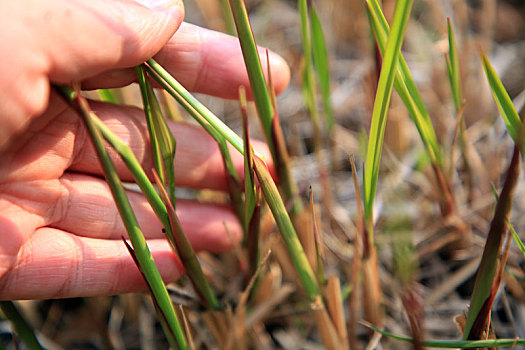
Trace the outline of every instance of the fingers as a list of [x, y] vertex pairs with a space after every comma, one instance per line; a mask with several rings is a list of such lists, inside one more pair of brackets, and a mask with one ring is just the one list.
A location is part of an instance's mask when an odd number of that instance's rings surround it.
[[49, 81], [56, 83], [69, 83], [82, 80], [106, 70], [132, 66], [142, 62], [155, 54], [173, 34], [182, 21], [184, 11], [181, 0], [149, 2], [165, 3], [164, 10], [152, 10], [133, 1], [102, 0], [80, 1], [54, 0], [49, 1], [27, 0], [26, 1], [0, 2], [0, 43], [9, 50], [9, 55], [0, 55], [0, 93], [4, 101], [0, 106], [0, 150], [7, 145], [12, 135], [25, 129], [31, 118], [40, 115], [46, 107], [49, 91]]
[[[208, 188], [222, 190], [226, 190], [228, 187], [221, 154], [215, 141], [200, 127], [185, 123], [178, 123], [168, 122], [176, 140], [177, 144], [175, 159], [175, 178], [178, 186], [196, 188]], [[128, 143], [145, 170], [149, 173], [153, 165], [143, 111], [134, 107], [120, 106], [110, 104], [93, 102], [91, 106], [98, 116], [122, 139]], [[97, 157], [88, 135], [84, 133], [75, 142], [75, 155], [69, 170], [98, 175], [103, 174]], [[133, 181], [132, 177], [119, 156], [112, 152], [117, 170], [124, 181]], [[243, 156], [231, 146], [231, 155], [233, 163], [239, 175], [243, 176]], [[268, 159], [271, 159], [268, 148], [261, 143], [254, 142], [254, 146]]]
[[[18, 256], [18, 260], [13, 269], [0, 279], [0, 299], [39, 299], [69, 297], [107, 295], [118, 294], [147, 289], [143, 278], [122, 241], [118, 240], [104, 240], [81, 237], [60, 230], [49, 228], [43, 228], [37, 230], [23, 247]], [[183, 273], [183, 268], [166, 241], [158, 240], [151, 240], [148, 244], [163, 280], [167, 282], [172, 282], [178, 279]]]
[[[64, 190], [61, 198], [54, 209], [46, 211], [51, 216], [45, 221], [47, 225], [82, 236], [118, 240], [123, 236], [127, 235], [107, 184], [102, 179], [76, 174], [67, 174], [60, 180]], [[183, 228], [195, 250], [207, 250], [217, 253], [229, 250], [241, 239], [242, 231], [239, 221], [231, 208], [224, 206], [179, 200], [176, 205], [177, 214]], [[162, 231], [162, 226], [144, 196], [140, 193], [127, 191], [127, 195], [144, 234], [147, 238], [164, 238]], [[227, 232], [224, 225], [228, 228]]]
[[74, 2], [62, 0], [56, 0], [52, 2], [61, 7], [53, 9], [65, 15], [52, 16], [45, 23], [40, 34], [47, 54], [51, 63], [50, 78], [52, 82], [67, 83], [81, 80], [106, 70], [134, 66], [146, 60], [158, 52], [175, 32], [182, 21], [184, 13], [182, 1], [178, 0], [164, 1], [141, 1], [145, 6], [133, 1], [122, 1], [92, 0], [88, 2]]
[[[180, 28], [159, 53], [154, 58], [189, 90], [208, 94], [220, 97], [233, 99], [238, 97], [238, 88], [241, 84], [249, 88], [249, 82], [238, 39], [228, 35], [199, 27], [188, 23], [183, 23]], [[134, 70], [124, 69], [104, 73], [83, 83], [84, 88], [117, 87], [126, 85], [135, 80]], [[285, 61], [278, 55], [270, 51], [269, 55], [274, 88], [277, 94], [285, 89], [290, 79], [290, 71]], [[267, 70], [266, 50], [259, 47], [259, 54], [263, 69]]]

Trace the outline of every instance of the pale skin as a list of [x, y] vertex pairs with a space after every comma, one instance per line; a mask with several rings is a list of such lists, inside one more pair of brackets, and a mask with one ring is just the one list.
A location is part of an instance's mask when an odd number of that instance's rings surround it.
[[[144, 290], [145, 284], [121, 240], [126, 234], [81, 118], [50, 88], [50, 84], [80, 83], [87, 89], [125, 86], [134, 80], [134, 67], [152, 56], [190, 90], [227, 98], [236, 98], [239, 85], [249, 85], [238, 42], [231, 37], [183, 23], [184, 12], [182, 1], [156, 1], [157, 11], [131, 1], [103, 0], [78, 1], [54, 0], [0, 1], [0, 42], [5, 50], [0, 57], [0, 215], [0, 299], [29, 299], [105, 295]], [[169, 123], [177, 141], [176, 178], [179, 186], [225, 190], [227, 186], [220, 154], [214, 141], [200, 128], [182, 123]], [[239, 223], [230, 207], [179, 200], [176, 210], [195, 250], [226, 251], [242, 236]], [[152, 168], [143, 113], [140, 109], [92, 102], [91, 106], [117, 135], [129, 142], [145, 169]], [[183, 273], [183, 269], [163, 238], [161, 226], [141, 194], [129, 192], [129, 197], [165, 282], [176, 281]], [[285, 62], [275, 54], [269, 54], [276, 92], [283, 91], [289, 80], [289, 71]], [[131, 176], [116, 154], [111, 154], [122, 180], [131, 180]], [[236, 168], [242, 169], [242, 157], [236, 152], [232, 152]], [[264, 146], [259, 145], [259, 152], [268, 153]], [[231, 234], [225, 231], [224, 222]]]

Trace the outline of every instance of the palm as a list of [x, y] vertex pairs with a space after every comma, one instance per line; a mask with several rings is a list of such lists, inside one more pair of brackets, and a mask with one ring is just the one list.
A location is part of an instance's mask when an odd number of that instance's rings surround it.
[[[140, 277], [134, 268], [120, 239], [125, 233], [107, 187], [101, 177], [100, 167], [81, 120], [57, 98], [52, 98], [52, 102], [43, 116], [29, 126], [26, 133], [13, 142], [0, 158], [0, 167], [4, 170], [0, 177], [0, 230], [1, 234], [0, 287], [4, 295], [25, 298], [18, 285], [36, 285], [42, 295], [80, 295], [118, 292], [123, 288], [127, 289], [140, 287]], [[181, 124], [177, 129], [180, 156], [176, 160], [186, 170], [177, 175], [178, 181], [187, 186], [225, 188], [225, 182], [216, 148], [210, 139], [197, 128]], [[239, 236], [238, 224], [228, 208], [185, 201], [178, 204], [179, 214], [194, 246], [198, 249], [224, 250], [232, 245], [222, 231], [222, 221], [226, 220], [235, 237]], [[146, 136], [142, 132], [141, 110], [117, 108], [99, 103], [94, 105], [101, 117], [123, 138], [129, 141], [147, 170], [151, 162], [147, 156]], [[171, 269], [164, 270], [165, 277], [173, 279], [180, 275], [167, 245], [161, 241], [161, 227], [141, 195], [130, 191], [129, 196], [147, 238], [151, 238], [152, 249], [162, 265], [171, 265]], [[121, 280], [115, 280], [113, 272], [116, 267], [123, 264], [129, 265]], [[101, 284], [91, 286], [93, 290], [86, 289], [85, 279], [112, 281], [113, 285]], [[125, 180], [131, 180], [123, 165], [114, 154], [118, 171]], [[205, 226], [199, 221], [203, 214], [210, 219]], [[190, 147], [184, 147], [187, 136], [195, 143]], [[34, 289], [26, 291], [34, 297]], [[75, 283], [75, 279], [82, 279], [82, 283]], [[11, 295], [9, 291], [16, 291], [17, 295]]]

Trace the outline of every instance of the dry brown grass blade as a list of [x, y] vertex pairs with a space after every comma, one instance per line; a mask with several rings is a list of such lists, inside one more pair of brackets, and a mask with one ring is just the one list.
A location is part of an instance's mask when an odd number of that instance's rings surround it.
[[406, 312], [409, 321], [413, 342], [413, 350], [421, 350], [425, 349], [422, 343], [424, 339], [424, 327], [423, 323], [424, 317], [424, 302], [419, 294], [412, 285], [405, 289], [402, 296], [402, 302]]
[[381, 288], [379, 282], [377, 252], [375, 246], [371, 245], [369, 249], [369, 255], [368, 255], [362, 259], [363, 287], [363, 299], [365, 319], [376, 326], [382, 327], [384, 319], [384, 313], [382, 305], [383, 301]]
[[325, 347], [330, 350], [335, 350], [347, 348], [343, 344], [342, 340], [340, 338], [337, 330], [333, 323], [331, 318], [323, 304], [321, 297], [319, 296], [317, 300], [312, 304], [312, 308], [316, 319], [317, 327], [322, 339], [322, 341]]
[[346, 350], [348, 347], [348, 337], [344, 313], [343, 306], [343, 302], [341, 294], [341, 290], [340, 281], [337, 276], [331, 276], [328, 280], [326, 289], [325, 290], [325, 297], [326, 303], [328, 310], [337, 332], [342, 344]]

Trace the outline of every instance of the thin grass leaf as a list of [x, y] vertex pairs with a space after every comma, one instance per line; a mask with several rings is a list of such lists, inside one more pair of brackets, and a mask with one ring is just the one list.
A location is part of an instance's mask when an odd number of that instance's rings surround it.
[[248, 254], [250, 276], [253, 277], [259, 264], [260, 256], [260, 214], [261, 216], [260, 193], [256, 186], [254, 169], [253, 168], [253, 152], [249, 138], [247, 108], [247, 103], [245, 89], [241, 86], [239, 89], [239, 100], [243, 125], [244, 155], [245, 196], [244, 206], [245, 210], [244, 215], [244, 228], [245, 238]]
[[[426, 340], [422, 341], [422, 345], [431, 348], [436, 348], [455, 349], [459, 348], [466, 349], [491, 348], [506, 347], [516, 345], [525, 345], [525, 339], [491, 339], [489, 340], [469, 340], [465, 341], [445, 340]], [[389, 338], [404, 342], [410, 343], [414, 342], [412, 338], [388, 332], [365, 322], [361, 322], [364, 326]]]
[[[272, 120], [274, 115], [274, 111], [271, 102], [270, 96], [262, 68], [260, 62], [259, 54], [256, 45], [254, 36], [250, 24], [246, 8], [243, 0], [230, 0], [230, 5], [235, 23], [250, 83], [253, 94], [256, 107], [266, 138], [269, 143], [272, 139]], [[274, 144], [269, 144], [270, 150], [273, 156], [275, 150]]]
[[148, 96], [148, 100], [151, 105], [153, 113], [153, 123], [156, 131], [155, 134], [160, 150], [163, 166], [166, 176], [164, 184], [168, 185], [170, 199], [174, 204], [175, 200], [175, 174], [174, 172], [175, 166], [174, 162], [176, 149], [176, 141], [163, 116], [158, 101], [149, 81], [146, 78], [146, 84]]
[[244, 88], [242, 85], [239, 89], [239, 102], [241, 113], [243, 129], [244, 153], [244, 165], [245, 187], [245, 226], [246, 232], [248, 232], [248, 225], [251, 220], [257, 203], [256, 196], [256, 187], [253, 166], [253, 154], [249, 136], [248, 126], [247, 105], [246, 93]]
[[[441, 166], [442, 162], [441, 153], [436, 134], [431, 120], [422, 98], [413, 79], [402, 54], [400, 54], [394, 86], [400, 97], [404, 103], [411, 117], [414, 122], [431, 160], [431, 162]], [[384, 54], [390, 29], [385, 17], [377, 0], [366, 0], [366, 9], [380, 51]]]
[[[495, 101], [509, 133], [515, 143], [520, 143], [520, 136], [523, 129], [523, 125], [521, 121], [518, 113], [514, 105], [503, 84], [491, 64], [487, 56], [482, 52], [480, 52], [482, 63]], [[521, 142], [521, 149], [523, 154], [525, 151], [525, 144]]]
[[101, 101], [116, 104], [118, 103], [118, 100], [115, 94], [112, 89], [98, 89], [97, 92], [101, 100]]
[[[187, 345], [181, 328], [174, 309], [167, 291], [147, 244], [120, 180], [112, 161], [105, 148], [102, 136], [99, 130], [93, 120], [94, 113], [90, 110], [86, 100], [77, 92], [67, 86], [56, 87], [57, 91], [61, 94], [82, 117], [87, 127], [105, 173], [106, 178], [119, 212], [136, 254], [137, 259], [140, 263], [140, 267], [153, 291], [153, 296], [156, 300], [161, 308], [175, 337], [175, 342], [169, 345], [175, 348], [186, 349]], [[170, 335], [166, 334], [169, 340]]]
[[0, 301], [0, 309], [5, 316], [12, 324], [17, 334], [22, 340], [29, 350], [42, 350], [44, 349], [38, 340], [32, 328], [26, 320], [18, 308], [13, 301]]
[[[163, 312], [156, 299], [152, 298], [153, 305], [156, 312], [162, 328], [167, 337], [169, 338], [168, 343], [175, 343], [175, 335], [170, 328], [166, 316]], [[153, 295], [153, 290], [146, 277], [137, 258], [134, 250], [126, 240], [125, 237], [122, 237], [122, 240], [126, 247], [130, 255], [134, 261], [142, 276], [146, 282], [146, 284], [151, 295]]]
[[[162, 67], [152, 59], [147, 61], [146, 68], [153, 78], [175, 98], [210, 134], [213, 137], [218, 132], [241, 153], [243, 153], [243, 144], [242, 139], [229, 128], [223, 122], [196, 99], [175, 79]], [[209, 124], [211, 128], [204, 126]]]
[[229, 0], [220, 0], [221, 10], [222, 10], [223, 20], [225, 24], [226, 30], [227, 33], [233, 36], [236, 36], [236, 30], [234, 20], [231, 11], [229, 3]]
[[163, 184], [167, 184], [169, 189], [169, 195], [172, 202], [175, 202], [175, 185], [174, 162], [176, 147], [176, 142], [174, 137], [170, 130], [162, 113], [159, 103], [151, 85], [146, 75], [144, 66], [136, 67], [136, 68], [143, 101], [144, 109], [146, 116], [154, 160], [155, 168], [161, 179]]
[[452, 95], [456, 111], [459, 111], [463, 103], [460, 72], [459, 65], [459, 60], [458, 56], [456, 40], [454, 32], [450, 18], [447, 18], [448, 39], [449, 45], [449, 53], [447, 57], [446, 56], [447, 69], [452, 92]]
[[520, 250], [524, 256], [525, 258], [525, 246], [521, 239], [508, 219], [507, 218], [506, 223], [508, 228], [512, 235], [514, 240], [518, 246]]
[[498, 258], [505, 235], [505, 227], [512, 205], [512, 199], [518, 179], [520, 171], [520, 161], [519, 150], [516, 146], [514, 152], [499, 199], [497, 203], [494, 215], [487, 238], [485, 246], [476, 277], [470, 305], [467, 316], [463, 337], [464, 340], [471, 340], [480, 339], [481, 335], [485, 328], [490, 314], [490, 305], [486, 304], [494, 296], [493, 283], [499, 263]]
[[166, 191], [160, 182], [158, 175], [154, 170], [153, 174], [158, 187], [160, 196], [164, 203], [167, 209], [171, 228], [171, 235], [167, 235], [168, 240], [177, 253], [197, 293], [206, 307], [218, 310], [221, 308], [210, 286], [206, 277], [203, 272], [195, 252], [183, 230], [177, 215]]
[[[508, 218], [504, 221], [506, 221], [507, 228], [511, 233], [515, 242], [520, 250], [524, 256], [525, 258], [525, 245], [515, 230], [509, 219]], [[499, 195], [497, 192], [496, 188], [492, 185], [491, 187], [496, 200], [497, 202], [499, 199]]]
[[396, 5], [393, 21], [392, 29], [389, 36], [384, 53], [384, 57], [374, 105], [366, 161], [364, 192], [365, 214], [365, 221], [369, 221], [373, 220], [373, 207], [379, 173], [379, 168], [385, 131], [387, 114], [391, 96], [395, 75], [397, 71], [396, 66], [400, 56], [400, 50], [403, 39], [404, 32], [409, 19], [411, 7], [413, 0], [399, 0]]
[[293, 216], [303, 211], [302, 203], [298, 195], [297, 187], [294, 180], [291, 175], [290, 166], [287, 161], [288, 157], [288, 152], [284, 144], [284, 138], [280, 126], [276, 128], [276, 123], [278, 123], [277, 112], [272, 103], [271, 94], [268, 89], [261, 65], [257, 48], [245, 5], [244, 0], [230, 0], [230, 5], [234, 19], [250, 83], [256, 107], [271, 154], [280, 179], [280, 184], [286, 201], [292, 201], [292, 207], [290, 212]]
[[312, 41], [310, 29], [311, 29], [308, 11], [307, 0], [298, 0], [298, 6], [301, 23], [301, 33], [302, 39], [304, 64], [302, 66], [302, 91], [309, 111], [313, 126], [314, 138], [314, 148], [317, 153], [322, 147], [321, 128], [318, 110], [315, 75], [312, 56]]
[[100, 131], [104, 138], [117, 152], [126, 165], [133, 177], [148, 201], [148, 202], [164, 227], [170, 229], [169, 219], [166, 207], [159, 196], [140, 163], [136, 158], [128, 144], [123, 141], [108, 128], [99, 118], [94, 115], [90, 116], [95, 125]]
[[310, 23], [312, 43], [312, 50], [314, 66], [318, 76], [320, 89], [322, 94], [325, 119], [325, 129], [329, 135], [332, 133], [335, 123], [331, 98], [331, 85], [329, 61], [325, 38], [320, 20], [314, 3], [310, 2]]
[[160, 147], [159, 143], [159, 139], [156, 134], [157, 132], [154, 121], [154, 114], [153, 107], [149, 100], [150, 97], [148, 92], [147, 81], [146, 75], [142, 66], [137, 66], [135, 69], [141, 92], [141, 93], [148, 131], [150, 138], [150, 142], [151, 152], [153, 160], [154, 166], [161, 179], [164, 185], [166, 180], [164, 167], [162, 161], [162, 156]]
[[262, 191], [277, 224], [282, 237], [287, 247], [297, 272], [310, 301], [314, 302], [321, 294], [315, 275], [309, 263], [305, 253], [297, 236], [296, 232], [288, 215], [277, 188], [271, 177], [270, 173], [261, 159], [256, 157], [254, 160], [254, 169], [260, 184]]

